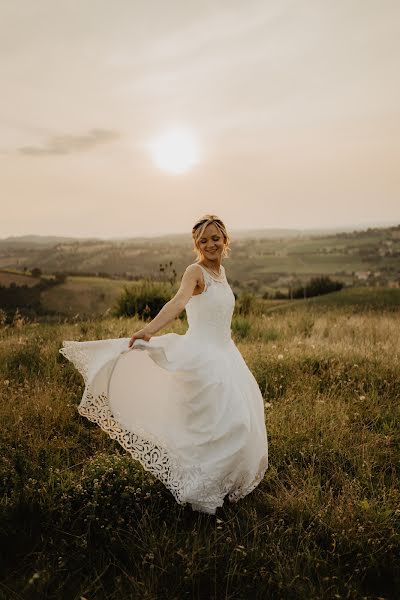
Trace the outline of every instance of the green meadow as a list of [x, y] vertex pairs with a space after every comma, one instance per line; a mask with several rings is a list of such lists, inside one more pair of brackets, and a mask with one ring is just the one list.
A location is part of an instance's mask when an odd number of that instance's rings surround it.
[[[1, 501], [1, 543], [2, 549], [0, 599], [111, 600], [204, 600], [395, 599], [400, 588], [400, 501], [399, 478], [400, 452], [400, 345], [400, 289], [362, 288], [346, 290], [308, 300], [272, 302], [258, 298], [245, 303], [237, 301], [232, 327], [233, 337], [258, 383], [265, 399], [265, 416], [269, 440], [270, 466], [258, 488], [236, 504], [227, 503], [213, 516], [193, 512], [189, 506], [179, 506], [165, 487], [138, 464], [114, 441], [76, 411], [85, 386], [80, 375], [58, 352], [63, 340], [88, 340], [128, 336], [141, 326], [137, 319], [107, 317], [77, 322], [51, 323], [18, 323], [0, 329]], [[185, 317], [159, 333], [186, 332]]]

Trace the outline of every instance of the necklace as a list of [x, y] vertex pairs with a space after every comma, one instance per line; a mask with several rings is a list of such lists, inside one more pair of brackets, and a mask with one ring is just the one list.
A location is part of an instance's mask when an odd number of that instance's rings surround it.
[[220, 269], [218, 273], [215, 272], [215, 271], [208, 267], [206, 267], [203, 265], [202, 265], [207, 271], [211, 271], [212, 273], [218, 277], [221, 277], [222, 275], [222, 269], [220, 266]]

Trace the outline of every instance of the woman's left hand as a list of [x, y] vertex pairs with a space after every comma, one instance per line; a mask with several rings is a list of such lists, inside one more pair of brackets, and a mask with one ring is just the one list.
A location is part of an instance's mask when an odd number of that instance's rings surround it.
[[130, 339], [128, 347], [131, 348], [133, 344], [136, 339], [142, 339], [146, 341], [150, 340], [152, 336], [148, 334], [148, 333], [145, 328], [142, 328], [142, 329], [134, 333]]

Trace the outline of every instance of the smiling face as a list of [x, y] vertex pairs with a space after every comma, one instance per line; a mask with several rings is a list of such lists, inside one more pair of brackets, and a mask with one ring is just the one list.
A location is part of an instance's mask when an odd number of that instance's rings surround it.
[[220, 263], [222, 254], [224, 247], [224, 237], [217, 227], [211, 222], [205, 229], [198, 241], [198, 247], [204, 259]]

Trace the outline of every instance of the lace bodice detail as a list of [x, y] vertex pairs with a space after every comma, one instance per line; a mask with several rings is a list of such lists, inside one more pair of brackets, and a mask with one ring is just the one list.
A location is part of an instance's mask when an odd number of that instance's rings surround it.
[[224, 268], [221, 264], [222, 274], [222, 280], [214, 279], [205, 268], [199, 265], [203, 272], [205, 284], [205, 288], [202, 293], [191, 297], [185, 307], [189, 326], [186, 335], [194, 336], [200, 339], [206, 339], [210, 342], [220, 345], [231, 341], [231, 323], [235, 302], [235, 297], [226, 277]]

